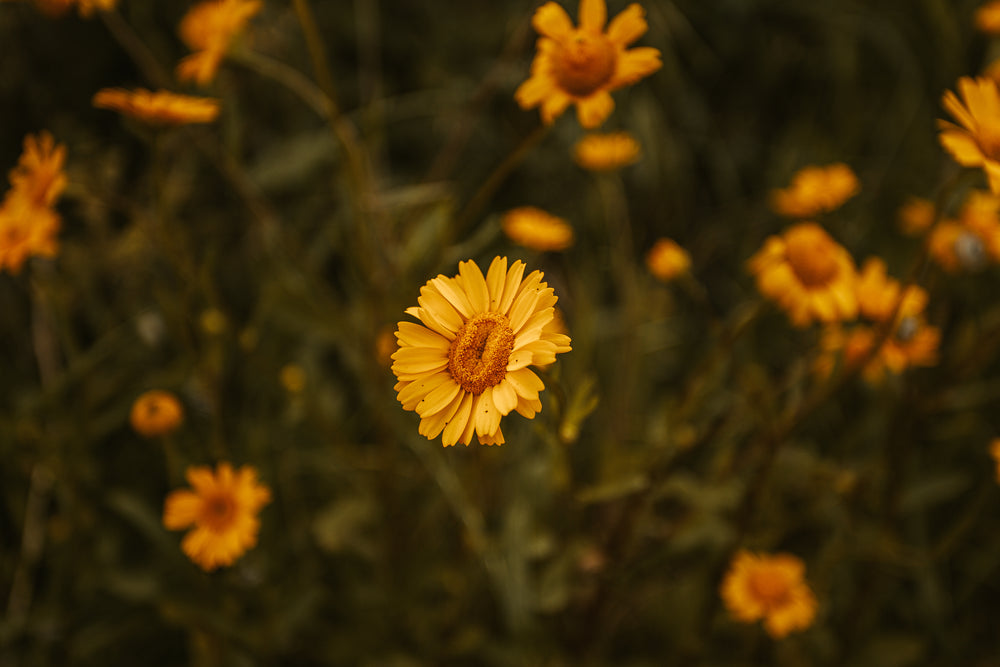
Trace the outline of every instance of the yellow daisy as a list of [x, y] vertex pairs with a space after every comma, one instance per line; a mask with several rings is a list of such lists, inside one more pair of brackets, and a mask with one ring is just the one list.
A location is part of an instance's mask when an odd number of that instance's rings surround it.
[[61, 222], [59, 217], [51, 208], [35, 205], [18, 191], [11, 189], [5, 198], [0, 210], [0, 271], [6, 269], [12, 274], [18, 274], [29, 256], [54, 257], [58, 251], [58, 234]]
[[910, 236], [917, 236], [927, 231], [934, 222], [936, 215], [936, 209], [934, 203], [924, 198], [910, 197], [900, 208], [897, 215], [899, 225], [902, 232]]
[[181, 95], [163, 90], [155, 92], [144, 89], [129, 90], [109, 88], [100, 90], [94, 97], [92, 102], [95, 107], [113, 110], [153, 125], [176, 125], [213, 122], [218, 115], [220, 109], [219, 100]]
[[260, 523], [257, 514], [271, 499], [270, 490], [257, 482], [257, 472], [252, 466], [246, 466], [234, 471], [230, 463], [219, 463], [215, 473], [207, 466], [192, 466], [187, 469], [186, 477], [193, 490], [175, 490], [166, 497], [162, 522], [169, 530], [181, 530], [194, 526], [183, 539], [181, 547], [185, 554], [205, 571], [211, 571], [220, 566], [228, 566], [256, 544]]
[[663, 238], [657, 240], [646, 256], [646, 264], [651, 273], [658, 279], [664, 282], [669, 282], [688, 271], [691, 263], [690, 257], [684, 249], [671, 239]]
[[879, 333], [875, 328], [862, 324], [845, 331], [832, 327], [824, 331], [820, 344], [823, 351], [814, 365], [814, 370], [821, 375], [827, 376], [833, 368], [839, 354], [847, 368], [853, 368], [865, 361], [862, 375], [867, 383], [876, 384], [882, 381], [888, 372], [897, 376], [910, 367], [924, 367], [936, 365], [938, 361], [938, 349], [940, 342], [940, 330], [927, 324], [921, 315], [903, 317], [875, 354], [870, 353]]
[[626, 131], [606, 134], [592, 133], [588, 134], [577, 142], [574, 147], [573, 156], [576, 163], [583, 168], [593, 171], [612, 171], [633, 164], [639, 160], [641, 152], [640, 144]]
[[18, 165], [10, 171], [9, 178], [12, 188], [21, 192], [34, 206], [52, 206], [64, 190], [67, 180], [63, 170], [66, 156], [66, 149], [64, 145], [57, 145], [51, 134], [43, 131], [38, 135], [29, 135], [25, 137]]
[[540, 35], [536, 55], [531, 66], [531, 76], [515, 91], [515, 99], [523, 110], [540, 106], [542, 121], [549, 125], [571, 104], [576, 104], [578, 120], [583, 127], [591, 129], [600, 125], [612, 112], [614, 105], [610, 92], [632, 84], [661, 68], [660, 51], [650, 47], [626, 49], [648, 30], [643, 8], [633, 3], [612, 20], [604, 32], [607, 14], [605, 0], [581, 0], [579, 7], [579, 27], [574, 27], [567, 12], [555, 2], [548, 2], [536, 10], [532, 24]]
[[897, 321], [905, 317], [916, 316], [924, 310], [928, 299], [926, 291], [917, 285], [909, 285], [903, 293], [901, 283], [887, 275], [886, 263], [880, 258], [874, 257], [866, 261], [859, 275], [856, 287], [860, 314], [874, 322], [887, 322], [894, 311], [902, 293], [902, 301], [896, 313]]
[[829, 323], [854, 318], [857, 312], [857, 300], [855, 292], [856, 270], [852, 259], [845, 249], [834, 241], [820, 226], [812, 222], [803, 222], [788, 228], [782, 235], [769, 237], [761, 249], [749, 260], [748, 268], [755, 276], [758, 289], [762, 294], [778, 303], [797, 327], [806, 327], [814, 321]]
[[177, 76], [180, 81], [193, 81], [202, 86], [208, 85], [214, 78], [220, 64], [233, 39], [242, 31], [245, 25], [261, 8], [261, 2], [257, 0], [210, 0], [192, 7], [184, 16], [179, 27], [180, 38], [194, 52], [182, 60], [177, 67]]
[[988, 192], [972, 190], [962, 207], [957, 220], [945, 220], [936, 227], [930, 235], [928, 248], [931, 256], [946, 271], [953, 273], [962, 270], [976, 271], [981, 269], [991, 262], [995, 263], [1000, 262], [1000, 197]]
[[178, 398], [172, 393], [161, 390], [151, 390], [142, 394], [134, 401], [130, 414], [130, 423], [136, 432], [145, 437], [150, 438], [171, 433], [177, 430], [183, 420], [184, 415], [183, 408]]
[[557, 354], [571, 350], [569, 336], [557, 332], [553, 307], [558, 300], [537, 269], [524, 278], [525, 265], [518, 259], [508, 268], [507, 257], [494, 258], [485, 277], [474, 261], [459, 262], [459, 274], [451, 278], [440, 275], [422, 286], [417, 306], [405, 311], [423, 323], [400, 322], [396, 334], [400, 348], [394, 353], [392, 369], [399, 382], [394, 386], [404, 409], [416, 411], [421, 418], [419, 433], [432, 440], [441, 434], [443, 445], [467, 444], [475, 434], [481, 444], [502, 444], [504, 440], [500, 427], [500, 418], [515, 410], [529, 419], [542, 409], [539, 393], [545, 385], [527, 366], [553, 363]]
[[574, 241], [573, 228], [562, 218], [552, 215], [541, 209], [529, 206], [517, 208], [507, 212], [501, 220], [501, 226], [504, 232], [514, 243], [530, 249], [541, 251], [561, 251], [571, 246]]
[[979, 78], [961, 77], [958, 82], [961, 100], [950, 90], [945, 92], [942, 101], [944, 108], [958, 121], [959, 125], [943, 120], [938, 121], [940, 142], [959, 164], [968, 167], [982, 167], [993, 192], [1000, 195], [1000, 93], [997, 82], [989, 78]]
[[976, 10], [974, 17], [974, 21], [976, 28], [980, 31], [990, 35], [996, 36], [1000, 35], [1000, 1], [994, 0], [984, 4]]
[[806, 218], [825, 212], [833, 211], [858, 192], [860, 186], [856, 175], [846, 164], [837, 163], [826, 166], [808, 166], [796, 172], [788, 188], [773, 190], [771, 196], [771, 206], [778, 214], [793, 218]]
[[782, 553], [771, 555], [753, 553], [742, 549], [734, 557], [720, 588], [721, 597], [733, 618], [744, 623], [751, 623], [763, 619], [765, 629], [772, 638], [780, 639], [792, 632], [806, 629], [813, 623], [817, 608], [817, 603], [812, 591], [804, 577], [805, 567], [802, 561], [794, 555]]

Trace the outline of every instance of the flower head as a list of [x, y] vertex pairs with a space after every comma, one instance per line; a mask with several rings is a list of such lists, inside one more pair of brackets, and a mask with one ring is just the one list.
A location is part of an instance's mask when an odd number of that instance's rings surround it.
[[1000, 195], [1000, 93], [997, 82], [992, 79], [983, 77], [978, 78], [962, 77], [957, 81], [961, 99], [950, 90], [945, 92], [942, 101], [944, 108], [958, 121], [959, 125], [943, 120], [937, 121], [940, 130], [939, 141], [958, 163], [967, 167], [982, 167], [993, 192]]
[[839, 354], [846, 368], [855, 368], [864, 363], [861, 374], [867, 383], [876, 384], [884, 380], [887, 374], [899, 375], [908, 368], [933, 366], [937, 363], [940, 332], [936, 327], [928, 325], [920, 315], [903, 317], [877, 350], [872, 351], [881, 333], [871, 326], [861, 325], [845, 330], [835, 327], [824, 329], [820, 344], [822, 352], [814, 364], [814, 370], [822, 376], [829, 375]]
[[51, 134], [44, 131], [38, 135], [27, 135], [24, 140], [24, 147], [17, 166], [8, 174], [12, 187], [28, 199], [30, 203], [36, 206], [52, 206], [66, 187], [66, 177], [63, 169], [66, 156], [66, 149], [64, 145], [57, 145]]
[[846, 164], [837, 163], [826, 166], [808, 166], [795, 173], [789, 187], [772, 191], [771, 198], [772, 207], [778, 214], [793, 218], [806, 218], [825, 212], [833, 211], [858, 192], [860, 186], [854, 173]]
[[817, 603], [812, 591], [804, 577], [805, 567], [802, 561], [794, 555], [782, 553], [771, 555], [754, 553], [742, 549], [734, 557], [720, 588], [720, 593], [726, 606], [733, 618], [741, 622], [750, 623], [763, 619], [765, 629], [772, 638], [780, 639], [792, 632], [806, 629], [812, 624], [816, 613]]
[[990, 35], [996, 36], [1000, 35], [1000, 0], [993, 0], [984, 4], [977, 9], [974, 16], [974, 21], [976, 28], [980, 31]]
[[912, 197], [905, 202], [900, 208], [897, 215], [900, 228], [903, 233], [910, 236], [917, 236], [927, 231], [934, 222], [936, 214], [935, 204], [927, 199]]
[[178, 398], [172, 393], [161, 390], [151, 390], [140, 395], [133, 403], [130, 414], [130, 422], [134, 430], [141, 435], [148, 438], [164, 435], [174, 432], [183, 423], [184, 413], [183, 408]]
[[[918, 315], [923, 311], [928, 299], [926, 291], [917, 285], [910, 285], [904, 290], [898, 281], [888, 276], [885, 262], [881, 258], [874, 257], [867, 259], [858, 278], [856, 286], [859, 310], [862, 315], [873, 322], [887, 322], [895, 310], [897, 320]], [[897, 309], [897, 304], [902, 294], [902, 300]]]
[[519, 260], [508, 267], [507, 257], [494, 258], [485, 277], [474, 261], [459, 262], [459, 274], [451, 278], [441, 275], [425, 283], [416, 306], [405, 311], [423, 323], [400, 322], [396, 334], [400, 348], [394, 353], [392, 369], [399, 382], [394, 386], [404, 409], [416, 411], [421, 418], [419, 433], [432, 440], [441, 434], [443, 445], [469, 444], [475, 434], [481, 444], [502, 444], [504, 440], [500, 427], [500, 418], [515, 410], [529, 419], [542, 409], [539, 393], [545, 385], [527, 366], [553, 363], [557, 354], [571, 350], [569, 337], [557, 332], [553, 319], [556, 297], [537, 269], [524, 278], [525, 265]]
[[820, 226], [812, 222], [803, 222], [786, 229], [782, 235], [769, 237], [761, 249], [749, 260], [748, 268], [756, 277], [758, 290], [784, 309], [796, 327], [804, 327], [815, 321], [829, 323], [854, 318], [857, 312], [857, 300], [855, 292], [856, 270], [852, 259], [845, 249], [834, 241]]
[[169, 530], [181, 530], [194, 526], [183, 539], [181, 547], [185, 554], [205, 571], [211, 571], [220, 566], [228, 566], [256, 544], [260, 523], [257, 515], [262, 507], [271, 501], [271, 493], [267, 487], [257, 482], [257, 472], [252, 466], [246, 466], [234, 471], [230, 463], [219, 463], [214, 474], [207, 466], [192, 466], [187, 469], [186, 477], [193, 490], [175, 490], [166, 497], [162, 522]]
[[942, 268], [951, 273], [963, 270], [975, 271], [984, 268], [987, 264], [1000, 262], [1000, 197], [988, 192], [972, 190], [962, 207], [956, 220], [945, 220], [935, 227], [929, 238], [929, 254]]
[[633, 164], [639, 160], [641, 152], [640, 144], [626, 131], [606, 134], [592, 133], [588, 134], [575, 144], [573, 155], [575, 161], [579, 166], [592, 171], [611, 171]]
[[517, 208], [507, 212], [502, 218], [501, 225], [504, 232], [513, 242], [530, 249], [541, 251], [560, 251], [572, 246], [574, 239], [573, 228], [563, 219], [538, 208], [529, 206]]
[[92, 102], [95, 107], [113, 110], [153, 125], [177, 125], [212, 122], [218, 115], [220, 108], [218, 100], [177, 94], [163, 90], [155, 92], [144, 89], [127, 90], [110, 88], [100, 90], [94, 97]]
[[180, 23], [179, 32], [181, 39], [194, 52], [182, 60], [177, 67], [177, 76], [180, 81], [193, 81], [202, 86], [208, 85], [214, 78], [220, 64], [235, 37], [242, 31], [245, 25], [261, 8], [261, 2], [257, 0], [208, 0], [193, 7], [187, 12]]
[[657, 240], [646, 256], [646, 264], [651, 273], [658, 279], [664, 282], [668, 282], [685, 273], [689, 270], [691, 262], [690, 257], [684, 249], [671, 239], [662, 238]]
[[605, 0], [581, 0], [579, 7], [579, 27], [574, 27], [567, 12], [555, 2], [548, 2], [536, 10], [532, 24], [540, 35], [530, 77], [515, 91], [515, 99], [524, 110], [540, 106], [543, 121], [549, 125], [571, 104], [576, 104], [578, 120], [583, 127], [591, 129], [602, 124], [615, 107], [610, 91], [632, 84], [661, 68], [660, 52], [652, 47], [627, 48], [647, 31], [643, 7], [632, 3], [604, 29], [607, 17]]

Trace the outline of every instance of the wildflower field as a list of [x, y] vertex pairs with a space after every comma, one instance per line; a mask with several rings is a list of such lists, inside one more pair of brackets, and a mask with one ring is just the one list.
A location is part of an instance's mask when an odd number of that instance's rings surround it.
[[0, 667], [56, 665], [616, 666], [721, 665], [896, 667], [1000, 665], [1000, 18], [1000, 1], [583, 0], [435, 3], [398, 0], [0, 0]]

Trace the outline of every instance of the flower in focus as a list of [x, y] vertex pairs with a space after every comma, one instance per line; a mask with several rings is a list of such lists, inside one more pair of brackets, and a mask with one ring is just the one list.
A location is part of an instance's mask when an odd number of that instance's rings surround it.
[[927, 231], [934, 222], [936, 214], [935, 204], [927, 199], [912, 197], [898, 211], [898, 221], [901, 231], [905, 234], [911, 236], [917, 236]]
[[116, 111], [153, 125], [176, 125], [213, 122], [218, 115], [220, 108], [218, 100], [177, 94], [163, 90], [155, 92], [140, 88], [132, 91], [121, 89], [110, 88], [100, 90], [93, 98], [93, 106]]
[[522, 83], [515, 93], [515, 99], [523, 110], [540, 106], [543, 123], [550, 124], [571, 104], [576, 104], [578, 120], [583, 127], [591, 129], [601, 125], [615, 107], [610, 92], [632, 84], [661, 68], [660, 51], [650, 47], [626, 49], [648, 30], [643, 8], [633, 3], [612, 20], [604, 33], [607, 14], [605, 0], [581, 0], [579, 7], [579, 27], [574, 27], [567, 12], [555, 2], [548, 2], [536, 10], [532, 23], [540, 36], [529, 79]]
[[982, 167], [993, 192], [1000, 195], [1000, 92], [997, 81], [983, 77], [978, 78], [962, 77], [957, 81], [961, 99], [950, 90], [945, 92], [942, 101], [944, 108], [958, 121], [959, 125], [943, 120], [938, 121], [940, 142], [958, 163], [967, 167]]
[[794, 218], [806, 218], [820, 213], [833, 211], [857, 193], [860, 186], [857, 178], [852, 170], [846, 164], [837, 163], [826, 166], [808, 166], [796, 172], [788, 188], [774, 190], [771, 194], [771, 204], [774, 211], [782, 216]]
[[976, 28], [980, 31], [990, 35], [996, 36], [1000, 35], [1000, 1], [994, 0], [984, 4], [977, 9], [974, 16], [974, 21]]
[[228, 566], [256, 544], [260, 523], [257, 514], [271, 499], [270, 489], [257, 482], [257, 472], [252, 466], [246, 466], [234, 471], [230, 463], [219, 463], [214, 474], [208, 466], [192, 466], [187, 469], [186, 477], [193, 490], [174, 490], [166, 497], [162, 522], [169, 530], [182, 530], [194, 526], [183, 539], [181, 547], [185, 554], [205, 571], [211, 571], [220, 566]]
[[184, 415], [182, 405], [176, 396], [170, 392], [159, 390], [151, 390], [140, 395], [133, 403], [130, 414], [130, 422], [134, 430], [141, 435], [148, 438], [164, 435], [174, 432], [181, 425]]
[[996, 474], [998, 483], [1000, 483], [1000, 437], [992, 440], [989, 451], [996, 464]]
[[593, 133], [588, 134], [577, 142], [574, 147], [573, 156], [575, 161], [580, 167], [593, 171], [611, 171], [633, 164], [639, 160], [641, 151], [639, 143], [628, 132], [617, 132], [605, 134]]
[[525, 266], [519, 259], [508, 268], [506, 256], [494, 258], [485, 277], [474, 261], [459, 262], [459, 274], [451, 278], [439, 275], [421, 287], [418, 305], [405, 311], [423, 323], [400, 322], [396, 334], [400, 348], [392, 355], [398, 398], [405, 410], [416, 411], [421, 419], [419, 433], [432, 440], [441, 434], [443, 445], [469, 444], [475, 433], [481, 444], [502, 444], [504, 440], [500, 427], [500, 418], [515, 410], [529, 419], [542, 409], [539, 393], [545, 385], [527, 366], [551, 364], [559, 353], [571, 351], [569, 336], [557, 332], [553, 309], [557, 298], [538, 270], [523, 278]]
[[857, 312], [857, 299], [855, 293], [856, 270], [852, 259], [845, 249], [834, 241], [820, 226], [812, 222], [803, 222], [786, 229], [782, 235], [769, 237], [761, 249], [748, 261], [748, 268], [755, 276], [758, 289], [763, 295], [775, 301], [784, 309], [795, 326], [804, 327], [815, 321], [829, 323], [854, 318]]
[[780, 553], [772, 555], [753, 553], [742, 549], [734, 557], [719, 590], [724, 603], [733, 618], [744, 623], [751, 623], [763, 619], [765, 629], [772, 638], [780, 639], [792, 632], [806, 629], [812, 624], [816, 614], [817, 604], [814, 594], [804, 578], [805, 567], [800, 558], [790, 554]]
[[669, 282], [688, 271], [691, 263], [690, 257], [684, 249], [671, 239], [661, 238], [656, 241], [646, 256], [646, 263], [649, 270], [656, 278], [664, 282]]
[[261, 2], [257, 0], [208, 0], [192, 7], [184, 16], [179, 27], [179, 33], [182, 40], [194, 53], [184, 58], [177, 67], [177, 76], [180, 81], [193, 81], [202, 86], [208, 85], [214, 78], [221, 62], [235, 37], [242, 31], [245, 25], [261, 8]]
[[966, 270], [972, 271], [981, 270], [990, 262], [1000, 262], [1000, 197], [988, 192], [973, 190], [964, 203], [957, 220], [945, 220], [935, 227], [929, 238], [929, 252], [931, 257], [944, 269], [950, 273]]
[[501, 226], [507, 237], [517, 244], [530, 249], [541, 251], [560, 251], [572, 246], [574, 239], [573, 229], [564, 219], [550, 214], [536, 207], [520, 207], [507, 212], [501, 220]]

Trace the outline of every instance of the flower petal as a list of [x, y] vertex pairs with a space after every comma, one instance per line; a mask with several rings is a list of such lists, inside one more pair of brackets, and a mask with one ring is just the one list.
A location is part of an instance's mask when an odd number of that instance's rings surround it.
[[589, 129], [593, 129], [601, 125], [611, 113], [615, 107], [614, 102], [610, 94], [605, 90], [599, 90], [587, 98], [576, 100], [578, 120], [582, 127]]
[[645, 17], [645, 11], [640, 5], [633, 3], [615, 17], [611, 22], [608, 28], [608, 37], [613, 43], [626, 47], [635, 41], [647, 31], [648, 27]]

